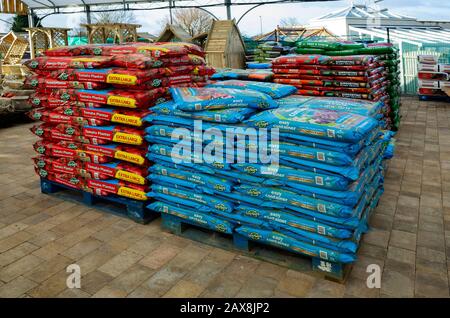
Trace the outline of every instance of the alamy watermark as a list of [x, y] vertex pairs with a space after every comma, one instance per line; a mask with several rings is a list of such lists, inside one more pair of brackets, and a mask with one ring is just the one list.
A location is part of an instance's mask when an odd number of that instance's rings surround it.
[[247, 163], [261, 164], [261, 173], [266, 174], [277, 174], [279, 166], [279, 131], [276, 127], [269, 130], [265, 128], [237, 127], [227, 127], [222, 130], [215, 127], [204, 128], [202, 120], [195, 120], [193, 130], [185, 128], [175, 128], [171, 134], [171, 139], [175, 144], [172, 148], [170, 155], [173, 163], [178, 164], [188, 163], [207, 164], [215, 165], [220, 164]]

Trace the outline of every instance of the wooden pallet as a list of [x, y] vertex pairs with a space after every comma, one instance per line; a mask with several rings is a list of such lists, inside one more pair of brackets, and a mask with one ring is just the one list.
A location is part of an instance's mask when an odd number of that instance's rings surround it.
[[91, 193], [76, 189], [42, 178], [40, 181], [41, 188], [41, 192], [45, 194], [52, 194], [70, 201], [73, 201], [97, 208], [100, 210], [123, 217], [127, 217], [138, 223], [146, 224], [155, 219], [160, 215], [151, 211], [145, 206], [149, 203], [146, 201], [138, 201], [114, 195], [106, 196], [98, 196]]
[[196, 241], [209, 245], [230, 251], [239, 252], [254, 258], [272, 263], [295, 270], [305, 272], [316, 272], [327, 279], [341, 283], [345, 281], [352, 268], [352, 264], [341, 264], [291, 252], [283, 249], [252, 241], [236, 232], [229, 234], [220, 233], [206, 228], [200, 224], [166, 213], [161, 213], [162, 223], [162, 227], [174, 234]]

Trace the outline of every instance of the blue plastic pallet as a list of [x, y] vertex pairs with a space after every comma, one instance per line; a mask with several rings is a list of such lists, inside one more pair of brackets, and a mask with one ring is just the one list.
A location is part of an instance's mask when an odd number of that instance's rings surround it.
[[419, 100], [424, 101], [437, 101], [446, 102], [450, 102], [450, 97], [446, 96], [442, 96], [428, 95], [417, 95], [419, 96]]
[[[68, 200], [82, 203], [89, 206], [94, 206], [100, 210], [120, 216], [129, 218], [138, 223], [146, 224], [158, 217], [158, 214], [146, 208], [148, 201], [138, 201], [114, 195], [104, 196], [98, 196], [94, 194], [80, 190], [55, 182], [42, 178], [40, 180], [41, 192], [45, 194], [53, 194], [58, 193], [58, 196]], [[70, 192], [65, 190], [71, 190]]]
[[237, 251], [246, 255], [265, 261], [296, 270], [305, 272], [312, 271], [317, 272], [334, 281], [343, 282], [346, 278], [351, 269], [352, 264], [343, 264], [331, 262], [317, 258], [295, 253], [258, 242], [254, 242], [236, 232], [232, 234], [226, 234], [215, 231], [205, 227], [201, 224], [190, 221], [171, 214], [161, 213], [162, 223], [162, 227], [174, 234], [199, 242], [216, 247], [231, 251]]

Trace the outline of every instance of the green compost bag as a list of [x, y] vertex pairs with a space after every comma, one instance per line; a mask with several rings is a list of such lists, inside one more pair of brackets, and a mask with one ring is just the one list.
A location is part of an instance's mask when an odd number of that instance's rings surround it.
[[342, 43], [337, 42], [333, 42], [313, 41], [302, 41], [297, 43], [297, 47], [302, 48], [310, 48], [327, 50], [332, 50], [337, 51], [335, 50], [340, 50], [342, 46]]
[[326, 51], [322, 49], [314, 48], [296, 48], [295, 51], [298, 54], [326, 54]]
[[359, 52], [359, 54], [370, 55], [389, 54], [391, 54], [396, 53], [396, 49], [392, 47], [386, 46], [373, 46], [369, 47], [365, 47], [358, 50]]
[[330, 51], [326, 51], [326, 55], [333, 56], [344, 56], [359, 55], [359, 50], [357, 49], [348, 49], [346, 50]]

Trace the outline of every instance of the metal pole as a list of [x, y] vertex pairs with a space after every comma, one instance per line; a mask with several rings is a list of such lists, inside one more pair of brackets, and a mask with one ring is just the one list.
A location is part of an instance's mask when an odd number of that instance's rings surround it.
[[260, 20], [260, 34], [262, 35], [263, 34], [262, 25], [262, 18], [263, 17], [259, 16]]
[[225, 0], [225, 3], [224, 3], [226, 7], [227, 13], [227, 20], [231, 20], [232, 19], [231, 14], [231, 0]]
[[386, 30], [387, 32], [387, 42], [390, 43], [390, 29], [388, 26]]
[[34, 10], [30, 9], [28, 15], [28, 23], [30, 28], [34, 27], [33, 11]]
[[85, 7], [86, 13], [86, 18], [87, 24], [91, 24], [91, 16], [90, 5], [86, 5]]
[[169, 0], [169, 8], [170, 22], [171, 26], [173, 23], [173, 12], [172, 14], [173, 1], [171, 0]]

